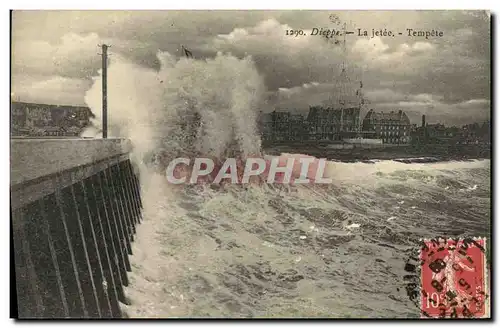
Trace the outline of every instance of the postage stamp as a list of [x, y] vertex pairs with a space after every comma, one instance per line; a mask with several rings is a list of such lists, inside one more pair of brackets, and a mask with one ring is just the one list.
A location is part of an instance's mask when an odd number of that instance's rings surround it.
[[421, 295], [420, 302], [422, 318], [483, 318], [489, 317], [489, 293], [488, 274], [486, 262], [486, 238], [436, 238], [423, 240], [420, 256], [421, 264]]

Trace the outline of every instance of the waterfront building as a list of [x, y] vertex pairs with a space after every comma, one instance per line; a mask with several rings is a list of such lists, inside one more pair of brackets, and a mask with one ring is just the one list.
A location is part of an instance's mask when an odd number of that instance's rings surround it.
[[[372, 136], [371, 132], [363, 133], [360, 129], [360, 114], [361, 108], [365, 103], [363, 96], [363, 83], [359, 80], [359, 86], [355, 86], [358, 82], [351, 81], [348, 75], [347, 55], [346, 46], [346, 27], [344, 23], [344, 39], [341, 45], [343, 50], [342, 62], [340, 67], [340, 76], [334, 79], [334, 85], [331, 93], [329, 99], [325, 101], [324, 106], [311, 106], [305, 120], [302, 115], [293, 115], [289, 112], [282, 112], [274, 111], [271, 115], [271, 123], [261, 120], [261, 130], [264, 136], [266, 132], [270, 133], [270, 137], [264, 137], [263, 140], [284, 141], [311, 140], [338, 141], [351, 138], [357, 138], [365, 135]], [[268, 129], [270, 125], [270, 132]]]
[[341, 140], [345, 137], [351, 137], [356, 135], [358, 133], [360, 108], [358, 107], [353, 107], [342, 109], [336, 109], [328, 107], [318, 106], [311, 106], [307, 118], [309, 140]]
[[408, 116], [401, 109], [397, 112], [392, 111], [388, 113], [380, 112], [375, 112], [371, 108], [363, 120], [362, 129], [364, 131], [371, 131], [375, 133], [375, 137], [382, 139], [384, 144], [406, 144], [410, 142], [411, 138], [410, 136], [412, 127]]
[[440, 123], [435, 123], [437, 124], [428, 124], [426, 125], [427, 133], [428, 137], [433, 138], [440, 138], [447, 137], [447, 129], [444, 125]]
[[19, 129], [24, 128], [27, 124], [27, 112], [24, 108], [12, 106], [11, 117], [12, 130], [13, 129]]
[[291, 136], [291, 128], [293, 119], [291, 113], [286, 111], [280, 111], [274, 110], [273, 112], [267, 113], [260, 112], [258, 120], [258, 129], [263, 141], [281, 141], [290, 140]]
[[273, 139], [273, 122], [272, 117], [273, 119], [272, 113], [265, 113], [261, 111], [260, 111], [258, 119], [258, 131], [263, 141], [272, 141]]
[[59, 136], [66, 135], [78, 135], [76, 130], [81, 131], [90, 123], [90, 119], [95, 116], [88, 107], [78, 106], [69, 106], [42, 104], [19, 102], [11, 102], [11, 119], [12, 125], [11, 134], [14, 136], [32, 136], [55, 135]]
[[273, 140], [278, 141], [283, 141], [290, 140], [290, 133], [291, 113], [287, 111], [280, 111], [275, 110], [271, 114], [273, 134]]
[[66, 130], [62, 127], [47, 126], [42, 128], [43, 132], [43, 136], [63, 136], [67, 135]]
[[289, 125], [289, 132], [288, 134], [289, 136], [288, 140], [298, 141], [301, 140], [307, 140], [308, 138], [308, 134], [307, 127], [306, 123], [302, 114], [291, 114], [289, 120], [290, 124]]
[[430, 124], [425, 122], [425, 115], [422, 115], [422, 125], [414, 130], [412, 133], [412, 143], [421, 144], [479, 144], [477, 143], [485, 144], [490, 143], [491, 139], [490, 126], [489, 121], [484, 122], [481, 124], [476, 122], [471, 124], [464, 125], [461, 127], [454, 126], [448, 127], [441, 123]]
[[82, 131], [82, 129], [76, 126], [70, 126], [70, 127], [66, 129], [66, 135], [69, 136], [79, 136]]
[[490, 119], [481, 124], [476, 122], [471, 124], [464, 125], [461, 132], [463, 137], [464, 142], [469, 143], [491, 143], [491, 130]]
[[359, 118], [360, 108], [356, 107], [343, 109], [335, 109], [319, 106], [311, 106], [307, 117], [301, 114], [293, 114], [288, 111], [274, 111], [270, 113], [259, 113], [259, 131], [264, 141], [294, 141], [317, 140], [327, 140], [332, 141], [356, 137], [359, 131]]

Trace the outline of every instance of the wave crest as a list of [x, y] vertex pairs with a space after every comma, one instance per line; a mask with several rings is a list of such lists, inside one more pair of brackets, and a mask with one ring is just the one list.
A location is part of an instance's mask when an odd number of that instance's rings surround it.
[[[157, 57], [160, 64], [160, 70], [148, 69], [135, 64], [119, 56], [113, 58], [108, 69], [108, 113], [109, 135], [130, 138], [134, 147], [134, 158], [140, 162], [164, 161], [180, 156], [208, 155], [221, 158], [237, 154], [244, 157], [249, 154], [259, 154], [261, 143], [257, 130], [257, 118], [264, 90], [263, 78], [258, 73], [251, 57], [240, 59], [228, 54], [218, 53], [215, 58], [200, 60], [183, 58], [177, 59], [167, 52], [158, 52]], [[102, 75], [94, 78], [94, 83], [84, 98], [96, 117], [92, 122], [97, 128], [101, 127], [102, 118], [101, 101]]]

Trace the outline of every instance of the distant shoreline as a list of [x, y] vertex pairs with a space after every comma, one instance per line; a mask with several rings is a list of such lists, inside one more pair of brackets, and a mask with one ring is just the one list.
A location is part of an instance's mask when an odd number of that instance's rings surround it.
[[491, 144], [467, 145], [432, 144], [426, 145], [399, 147], [364, 149], [357, 148], [351, 149], [326, 149], [321, 147], [310, 145], [305, 146], [293, 145], [270, 145], [263, 147], [264, 153], [270, 155], [279, 155], [283, 153], [296, 153], [313, 156], [319, 158], [325, 158], [329, 160], [335, 160], [343, 162], [354, 162], [374, 160], [390, 160], [408, 158], [433, 157], [438, 161], [456, 161], [476, 159], [491, 159]]

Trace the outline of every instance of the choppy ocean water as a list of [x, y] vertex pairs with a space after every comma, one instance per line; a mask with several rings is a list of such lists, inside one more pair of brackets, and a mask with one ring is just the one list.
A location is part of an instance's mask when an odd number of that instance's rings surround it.
[[223, 190], [207, 187], [168, 186], [163, 175], [141, 172], [144, 208], [144, 221], [138, 228], [138, 236], [133, 246], [131, 285], [125, 289], [133, 304], [123, 308], [130, 317], [335, 317], [396, 318], [419, 317], [419, 311], [405, 293], [404, 264], [420, 238], [431, 238], [439, 235], [458, 236], [490, 236], [490, 160], [474, 160], [473, 161], [418, 164], [405, 164], [392, 161], [380, 161], [373, 164], [329, 162], [327, 170], [334, 183], [326, 186], [302, 185], [286, 189], [269, 186], [231, 187]]
[[[302, 185], [288, 189], [265, 186], [231, 186], [225, 189], [199, 188], [169, 185], [164, 174], [145, 171], [144, 165], [168, 163], [174, 158], [208, 155], [212, 158], [229, 158], [235, 154], [260, 155], [263, 147], [257, 123], [266, 95], [265, 80], [251, 57], [239, 58], [222, 52], [210, 59], [179, 58], [174, 54], [159, 51], [157, 55], [159, 68], [146, 68], [117, 56], [109, 64], [108, 87], [109, 136], [126, 137], [132, 141], [131, 159], [139, 167], [145, 220], [137, 228], [137, 237], [133, 243], [132, 270], [126, 292], [132, 303], [123, 309], [132, 317], [418, 317], [420, 312], [408, 298], [404, 289], [405, 262], [420, 238], [427, 238], [445, 234], [451, 236], [490, 236], [490, 160], [418, 164], [405, 164], [387, 160], [370, 163], [330, 163], [327, 167], [328, 176], [334, 181], [332, 185]], [[101, 122], [101, 78], [97, 77], [84, 99], [96, 116], [92, 123], [99, 129]], [[95, 136], [97, 132], [91, 129], [83, 135]], [[326, 156], [322, 149], [317, 156]]]

